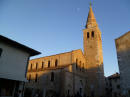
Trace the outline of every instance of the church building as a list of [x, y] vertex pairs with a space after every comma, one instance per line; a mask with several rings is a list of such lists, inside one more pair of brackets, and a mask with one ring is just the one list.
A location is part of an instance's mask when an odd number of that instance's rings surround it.
[[102, 45], [101, 32], [96, 21], [92, 8], [91, 4], [85, 28], [83, 31], [83, 36], [84, 52], [80, 49], [54, 55], [39, 58], [33, 59], [29, 61], [27, 76], [28, 81], [25, 85], [25, 94], [24, 92], [25, 97], [40, 95], [40, 97], [53, 97], [60, 96], [58, 97], [80, 96], [85, 97], [89, 96], [94, 97], [99, 97], [104, 95], [105, 87], [104, 88], [105, 83], [104, 79], [103, 58], [102, 49]]

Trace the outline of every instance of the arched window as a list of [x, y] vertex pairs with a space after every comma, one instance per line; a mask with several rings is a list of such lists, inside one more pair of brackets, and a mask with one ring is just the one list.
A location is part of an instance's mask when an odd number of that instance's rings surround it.
[[42, 62], [42, 70], [44, 67], [44, 62]]
[[38, 80], [38, 74], [36, 74], [35, 78], [35, 82], [39, 81]]
[[80, 72], [81, 70], [81, 64], [82, 64], [80, 60]]
[[31, 79], [31, 74], [30, 74], [28, 79], [30, 83]]
[[54, 72], [51, 72], [51, 80], [53, 83], [54, 79]]
[[87, 32], [87, 38], [89, 38], [89, 32]]
[[48, 67], [50, 67], [50, 61], [48, 61]]
[[56, 68], [58, 64], [58, 60], [56, 58], [55, 62], [55, 66]]
[[94, 31], [92, 31], [92, 37], [94, 37]]
[[36, 63], [36, 71], [38, 68], [38, 63]]
[[31, 71], [32, 69], [32, 65], [34, 64], [31, 64], [30, 69]]
[[76, 59], [76, 69], [78, 69], [78, 59]]
[[2, 48], [0, 48], [0, 58], [2, 54], [3, 49], [2, 51]]

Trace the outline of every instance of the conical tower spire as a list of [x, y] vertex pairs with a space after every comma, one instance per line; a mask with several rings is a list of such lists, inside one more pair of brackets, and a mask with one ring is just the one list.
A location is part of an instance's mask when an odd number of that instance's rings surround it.
[[92, 28], [93, 27], [97, 25], [95, 16], [94, 15], [92, 8], [92, 4], [90, 2], [90, 7], [87, 20], [86, 27], [87, 28], [89, 28], [89, 24]]

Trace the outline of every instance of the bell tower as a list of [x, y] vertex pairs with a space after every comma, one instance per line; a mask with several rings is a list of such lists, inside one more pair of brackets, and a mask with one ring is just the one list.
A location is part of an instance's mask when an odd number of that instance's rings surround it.
[[88, 82], [88, 87], [89, 95], [92, 96], [96, 97], [104, 95], [103, 92], [104, 94], [104, 75], [103, 62], [102, 45], [101, 32], [96, 21], [96, 19], [93, 12], [92, 7], [92, 5], [90, 5], [90, 7], [87, 20], [85, 28], [83, 31], [83, 35], [84, 49], [84, 55], [86, 59], [87, 70]]

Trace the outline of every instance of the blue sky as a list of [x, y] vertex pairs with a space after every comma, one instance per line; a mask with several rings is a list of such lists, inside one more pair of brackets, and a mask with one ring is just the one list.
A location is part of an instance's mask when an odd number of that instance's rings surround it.
[[92, 5], [94, 13], [100, 29], [102, 33], [102, 40], [103, 50], [104, 64], [105, 76], [111, 75], [112, 74], [118, 71], [118, 66], [116, 52], [115, 44], [114, 39], [129, 31], [130, 29], [130, 0], [0, 0], [0, 34], [10, 38], [28, 46], [41, 52], [42, 52], [42, 54], [33, 58], [61, 53], [77, 49], [83, 49], [83, 33], [82, 31], [85, 27], [89, 9], [89, 2], [92, 1], [93, 5]]

